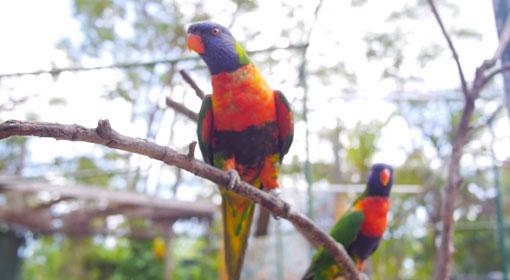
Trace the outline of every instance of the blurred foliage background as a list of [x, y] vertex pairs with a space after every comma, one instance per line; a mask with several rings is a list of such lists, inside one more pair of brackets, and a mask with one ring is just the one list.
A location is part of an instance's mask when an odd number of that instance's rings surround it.
[[[182, 69], [188, 70], [206, 92], [210, 91], [209, 76], [203, 63], [185, 50], [186, 26], [192, 22], [211, 19], [230, 27], [237, 38], [252, 54], [253, 60], [273, 87], [282, 90], [291, 102], [296, 118], [296, 138], [285, 163], [282, 177], [283, 195], [294, 207], [310, 214], [326, 231], [357, 194], [342, 192], [342, 185], [364, 184], [371, 164], [378, 161], [388, 162], [396, 166], [396, 181], [401, 191], [393, 195], [390, 226], [380, 247], [371, 260], [368, 271], [372, 279], [429, 279], [433, 273], [435, 252], [439, 231], [439, 211], [454, 127], [459, 120], [462, 101], [454, 64], [425, 1], [329, 1], [245, 0], [199, 1], [68, 0], [59, 5], [67, 5], [73, 32], [61, 35], [44, 68], [89, 67], [100, 65], [116, 65], [106, 70], [54, 72], [48, 75], [0, 77], [0, 121], [11, 118], [72, 123], [93, 127], [99, 118], [108, 118], [119, 132], [184, 150], [194, 138], [195, 123], [164, 105], [168, 96], [197, 112], [201, 102], [177, 73]], [[78, 183], [188, 201], [208, 200], [218, 203], [218, 194], [213, 185], [180, 170], [138, 156], [81, 143], [62, 143], [32, 138], [10, 138], [0, 142], [0, 173], [71, 184]], [[509, 121], [502, 107], [502, 81], [496, 80], [485, 89], [477, 105], [474, 129], [462, 160], [463, 185], [455, 210], [456, 226], [454, 276], [483, 279], [502, 274], [502, 262], [497, 241], [494, 178], [491, 166], [496, 163], [504, 197], [504, 214], [510, 218], [509, 194], [510, 188]], [[77, 237], [60, 235], [40, 236], [0, 222], [1, 253], [21, 279], [165, 279], [164, 261], [153, 253], [153, 240], [134, 240], [124, 237], [103, 236]], [[309, 262], [312, 250], [286, 221], [271, 221], [269, 236], [252, 240], [244, 274], [245, 279], [296, 279]], [[210, 227], [190, 220], [173, 224], [171, 279], [217, 279], [219, 275], [220, 228], [219, 216]], [[497, 44], [491, 4], [483, 1], [468, 5], [460, 1], [437, 1], [469, 74], [474, 73], [474, 66], [490, 55]], [[493, 117], [495, 140], [489, 133], [487, 121]], [[496, 153], [495, 161], [489, 155], [493, 143]], [[124, 221], [123, 226], [136, 226], [136, 221]], [[505, 236], [509, 233], [506, 221]]]

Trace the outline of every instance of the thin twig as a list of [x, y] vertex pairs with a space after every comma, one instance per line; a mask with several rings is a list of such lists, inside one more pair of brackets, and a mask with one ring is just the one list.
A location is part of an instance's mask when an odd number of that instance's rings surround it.
[[194, 122], [197, 122], [198, 120], [198, 115], [194, 112], [182, 104], [171, 99], [172, 98], [167, 97], [166, 100], [166, 102], [167, 106], [184, 115]]
[[191, 77], [185, 70], [180, 70], [179, 72], [183, 78], [194, 90], [197, 96], [202, 100], [205, 98], [205, 94]]
[[[146, 156], [183, 169], [222, 186], [228, 185], [230, 177], [227, 173], [196, 159], [191, 159], [185, 154], [180, 154], [168, 147], [159, 145], [146, 140], [122, 135], [112, 129], [108, 120], [100, 120], [96, 129], [90, 129], [77, 125], [66, 125], [54, 123], [32, 122], [11, 120], [0, 124], [0, 139], [16, 136], [34, 136], [54, 138], [58, 140], [79, 141], [93, 143], [107, 146], [111, 148], [121, 150]], [[245, 182], [236, 182], [235, 192], [265, 207], [276, 215], [288, 220], [312, 243], [320, 243], [334, 258], [338, 264], [342, 266], [348, 279], [360, 279], [353, 262], [343, 247], [327, 234], [316, 226], [312, 221], [302, 214], [291, 209], [286, 202], [254, 187]]]
[[[166, 98], [166, 103], [168, 107], [173, 108], [175, 111], [180, 113], [186, 116], [191, 120], [195, 122], [198, 122], [198, 114], [188, 108], [184, 105], [173, 100], [169, 97]], [[183, 78], [194, 90], [197, 96], [202, 100], [203, 100], [205, 96], [204, 93], [189, 74], [184, 70], [180, 70], [179, 72], [180, 74]]]
[[[96, 70], [117, 69], [124, 69], [142, 67], [153, 67], [158, 64], [174, 64], [187, 61], [197, 61], [201, 57], [193, 56], [181, 58], [169, 59], [154, 60], [145, 62], [136, 62], [118, 63], [109, 65], [88, 67], [70, 67], [56, 68], [48, 70], [43, 70], [24, 72], [20, 72], [8, 73], [0, 74], [0, 78], [14, 77], [29, 76], [35, 76], [45, 74], [49, 74], [53, 76], [57, 76], [64, 72], [75, 72]], [[298, 45], [291, 45], [283, 48], [277, 47], [273, 47], [265, 49], [260, 50], [248, 51], [248, 54], [255, 54], [275, 51], [278, 50], [299, 50], [304, 48], [306, 46], [297, 44]]]
[[510, 71], [510, 64], [507, 64], [503, 65], [499, 68], [496, 69], [492, 71], [488, 74], [486, 76], [482, 81], [481, 84], [482, 87], [486, 85], [492, 78], [497, 75], [507, 71]]
[[456, 64], [461, 83], [462, 90], [465, 96], [469, 95], [467, 82], [466, 81], [465, 77], [456, 48], [455, 48], [451, 39], [445, 28], [442, 20], [438, 12], [433, 0], [427, 0], [434, 15], [436, 20], [440, 27], [441, 31], [447, 42], [449, 48], [452, 53], [454, 59]]
[[197, 57], [184, 57], [186, 58], [156, 60], [144, 62], [136, 62], [118, 63], [109, 65], [86, 67], [72, 67], [54, 68], [50, 70], [43, 70], [24, 72], [20, 72], [0, 74], [0, 78], [14, 77], [27, 76], [35, 76], [43, 74], [49, 74], [53, 76], [57, 76], [64, 72], [77, 72], [97, 70], [120, 69], [126, 69], [142, 67], [153, 67], [158, 64], [171, 64], [179, 62], [186, 61], [197, 60]]

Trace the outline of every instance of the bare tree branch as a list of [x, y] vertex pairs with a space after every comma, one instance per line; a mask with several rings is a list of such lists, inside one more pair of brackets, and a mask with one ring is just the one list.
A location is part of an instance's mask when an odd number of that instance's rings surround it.
[[[194, 122], [198, 122], [198, 114], [188, 108], [184, 105], [171, 99], [172, 98], [168, 97], [167, 96], [166, 101], [167, 106], [175, 110], [175, 111], [184, 115]], [[201, 99], [203, 99], [205, 95], [190, 75], [184, 70], [180, 70], [179, 72], [185, 81], [194, 89], [197, 96]]]
[[191, 77], [185, 70], [180, 70], [179, 72], [185, 81], [194, 89], [197, 96], [202, 100], [205, 98], [205, 94]]
[[460, 174], [460, 160], [463, 154], [463, 149], [467, 140], [469, 128], [470, 119], [474, 111], [474, 100], [467, 98], [465, 104], [462, 114], [461, 120], [457, 129], [452, 148], [452, 150], [448, 167], [448, 177], [446, 189], [444, 191], [441, 208], [442, 229], [440, 246], [438, 250], [437, 266], [435, 279], [449, 279], [451, 267], [451, 260], [453, 252], [453, 240], [454, 222], [453, 215], [455, 200], [457, 196], [458, 189], [462, 182]]
[[[192, 158], [185, 154], [180, 154], [170, 148], [153, 143], [143, 139], [134, 138], [122, 135], [113, 130], [107, 120], [100, 120], [96, 129], [90, 129], [77, 125], [66, 125], [53, 123], [33, 122], [11, 120], [0, 124], [0, 140], [13, 136], [34, 136], [54, 138], [58, 140], [79, 141], [104, 145], [111, 148], [143, 155], [186, 170], [201, 177], [209, 180], [221, 186], [228, 185], [230, 178], [228, 174], [210, 165]], [[258, 189], [244, 182], [237, 182], [234, 188], [235, 192], [260, 204], [276, 215], [288, 220], [311, 242], [321, 244], [343, 268], [348, 279], [360, 279], [353, 262], [343, 247], [327, 234], [318, 228], [312, 221], [302, 214], [291, 209], [289, 205], [284, 201]]]
[[468, 94], [468, 87], [462, 67], [460, 61], [458, 54], [456, 50], [450, 37], [445, 28], [442, 20], [438, 12], [433, 0], [427, 0], [434, 15], [436, 20], [440, 27], [441, 31], [447, 42], [449, 48], [452, 53], [453, 57], [455, 61], [461, 82], [461, 84], [462, 90], [465, 96]]
[[173, 109], [177, 112], [182, 114], [189, 118], [191, 120], [195, 122], [199, 121], [198, 120], [198, 115], [194, 112], [182, 104], [171, 99], [172, 98], [167, 97], [166, 100], [166, 102], [167, 106]]
[[484, 86], [496, 75], [510, 69], [510, 66], [505, 65], [487, 75], [486, 72], [493, 67], [510, 40], [510, 30], [509, 23], [507, 23], [503, 32], [506, 37], [502, 38], [493, 58], [484, 61], [480, 66], [476, 68], [475, 77], [471, 85], [467, 85], [457, 52], [445, 28], [437, 10], [433, 0], [427, 0], [453, 55], [457, 67], [461, 82], [464, 96], [464, 105], [461, 118], [456, 130], [452, 145], [452, 150], [448, 167], [448, 174], [447, 185], [442, 196], [441, 207], [441, 219], [442, 223], [441, 242], [437, 251], [436, 266], [434, 279], [439, 280], [445, 280], [450, 278], [452, 262], [453, 249], [453, 236], [455, 223], [453, 213], [458, 190], [462, 183], [462, 179], [460, 173], [460, 161], [463, 154], [464, 146], [468, 142], [469, 134], [471, 129], [470, 124], [475, 108], [475, 102]]
[[484, 78], [482, 82], [482, 87], [484, 86], [497, 75], [507, 71], [510, 71], [510, 64], [505, 64], [507, 65], [502, 65], [501, 67], [496, 69], [491, 72], [485, 77]]

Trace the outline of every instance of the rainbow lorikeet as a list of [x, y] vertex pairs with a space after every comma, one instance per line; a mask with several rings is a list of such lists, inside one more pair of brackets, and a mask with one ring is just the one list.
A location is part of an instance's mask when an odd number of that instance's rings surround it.
[[254, 210], [254, 203], [230, 190], [239, 178], [261, 189], [274, 192], [278, 187], [277, 179], [282, 159], [289, 149], [293, 138], [293, 116], [287, 100], [281, 92], [272, 90], [270, 88], [241, 46], [234, 38], [227, 28], [213, 22], [200, 22], [191, 25], [188, 29], [187, 45], [189, 49], [197, 52], [206, 63], [212, 77], [212, 85], [213, 93], [204, 99], [200, 110], [197, 130], [199, 146], [205, 161], [230, 173], [232, 180], [227, 188], [221, 188], [224, 243], [225, 247], [225, 261], [230, 279], [239, 279], [242, 267]]
[[[351, 209], [335, 224], [330, 233], [333, 238], [344, 246], [351, 257], [354, 261], [359, 271], [363, 271], [365, 260], [376, 250], [384, 232], [387, 226], [387, 216], [390, 206], [389, 196], [393, 183], [393, 168], [389, 165], [380, 163], [373, 165], [370, 172], [366, 189], [355, 201]], [[342, 271], [328, 252], [321, 247], [313, 257], [312, 263], [306, 272], [303, 280], [335, 279], [335, 277], [342, 275]]]

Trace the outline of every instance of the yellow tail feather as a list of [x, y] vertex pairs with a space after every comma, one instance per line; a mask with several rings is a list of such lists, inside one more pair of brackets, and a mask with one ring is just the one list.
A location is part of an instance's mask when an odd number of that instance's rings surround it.
[[225, 261], [228, 275], [230, 280], [238, 280], [242, 270], [245, 252], [247, 247], [248, 239], [252, 222], [254, 209], [254, 203], [247, 199], [230, 191], [221, 191], [222, 197], [223, 235], [224, 233]]

